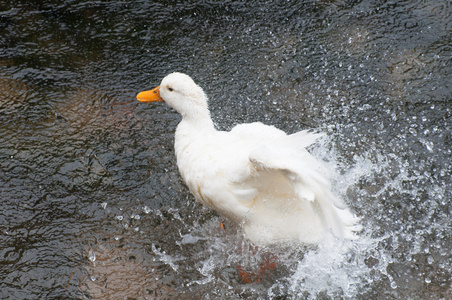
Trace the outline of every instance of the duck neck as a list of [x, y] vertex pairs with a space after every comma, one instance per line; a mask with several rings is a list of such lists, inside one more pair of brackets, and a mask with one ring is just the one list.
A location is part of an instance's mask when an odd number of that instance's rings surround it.
[[214, 125], [212, 120], [210, 114], [209, 110], [206, 108], [197, 108], [199, 109], [194, 109], [189, 112], [190, 113], [182, 114], [182, 121], [195, 127], [206, 129], [214, 128]]

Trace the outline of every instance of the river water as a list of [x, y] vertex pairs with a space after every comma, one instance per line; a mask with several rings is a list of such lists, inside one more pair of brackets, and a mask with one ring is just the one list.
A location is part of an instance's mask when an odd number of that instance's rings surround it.
[[[0, 299], [452, 299], [452, 75], [452, 3], [448, 0], [404, 1], [290, 1], [83, 1], [79, 0], [31, 1], [19, 0], [0, 3]], [[364, 228], [357, 241], [340, 241], [329, 235], [316, 247], [289, 249], [257, 248], [244, 239], [240, 229], [194, 201], [178, 174], [173, 149], [173, 132], [181, 117], [163, 104], [137, 103], [135, 93], [158, 85], [162, 77], [175, 70], [190, 74], [208, 93], [212, 115], [218, 128], [228, 130], [238, 123], [260, 121], [290, 132], [311, 128], [326, 132], [327, 138], [309, 150], [333, 170], [333, 189], [360, 219]], [[241, 270], [247, 272], [253, 281], [247, 284], [240, 275]], [[270, 260], [273, 267], [261, 270]]]

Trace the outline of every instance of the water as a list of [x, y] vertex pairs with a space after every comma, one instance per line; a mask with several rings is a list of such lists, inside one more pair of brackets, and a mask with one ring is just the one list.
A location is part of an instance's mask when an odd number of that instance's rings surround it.
[[[448, 299], [452, 297], [451, 213], [452, 135], [452, 4], [448, 1], [278, 1], [258, 2], [224, 1], [117, 1], [18, 1], [0, 4], [0, 298], [23, 299], [35, 298], [238, 299]], [[314, 127], [327, 133], [328, 138], [310, 150], [335, 171], [333, 189], [361, 219], [364, 229], [357, 241], [339, 241], [330, 235], [316, 248], [280, 249], [256, 248], [242, 236], [241, 230], [195, 202], [178, 175], [173, 152], [173, 131], [181, 117], [163, 105], [144, 105], [134, 99], [136, 92], [156, 86], [166, 73], [181, 70], [193, 76], [209, 95], [212, 114], [218, 129], [228, 129], [240, 122], [264, 121], [288, 132]], [[250, 274], [251, 284], [241, 280], [240, 269]], [[261, 266], [273, 264], [277, 267], [263, 272]], [[218, 227], [221, 220], [227, 230]]]

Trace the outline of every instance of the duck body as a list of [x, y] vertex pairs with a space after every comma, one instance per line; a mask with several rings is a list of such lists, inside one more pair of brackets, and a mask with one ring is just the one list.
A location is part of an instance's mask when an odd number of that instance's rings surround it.
[[237, 125], [229, 132], [215, 130], [207, 105], [207, 98], [201, 88], [195, 84], [189, 76], [181, 73], [172, 73], [164, 78], [160, 86], [154, 90], [140, 93], [137, 97], [140, 101], [164, 101], [183, 116], [175, 132], [175, 149], [178, 167], [182, 177], [197, 201], [213, 209], [222, 215], [241, 225], [247, 237], [254, 243], [263, 245], [282, 244], [317, 243], [328, 230], [340, 238], [355, 238], [353, 232], [359, 230], [356, 219], [332, 194], [328, 177], [323, 167], [305, 148], [315, 142], [322, 134], [303, 131], [290, 135], [274, 127], [257, 122]]

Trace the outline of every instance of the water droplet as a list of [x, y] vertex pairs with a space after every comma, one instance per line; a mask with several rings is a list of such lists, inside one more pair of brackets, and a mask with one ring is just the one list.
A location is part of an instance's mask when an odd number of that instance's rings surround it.
[[121, 221], [123, 220], [123, 216], [116, 216], [116, 220], [117, 218], [120, 222]]
[[431, 283], [431, 279], [427, 277], [426, 277], [424, 281], [428, 284]]
[[96, 260], [96, 256], [94, 252], [95, 251], [90, 250], [88, 254], [88, 257], [90, 261], [94, 262]]
[[398, 287], [395, 281], [391, 281], [390, 285], [392, 289], [396, 289]]

